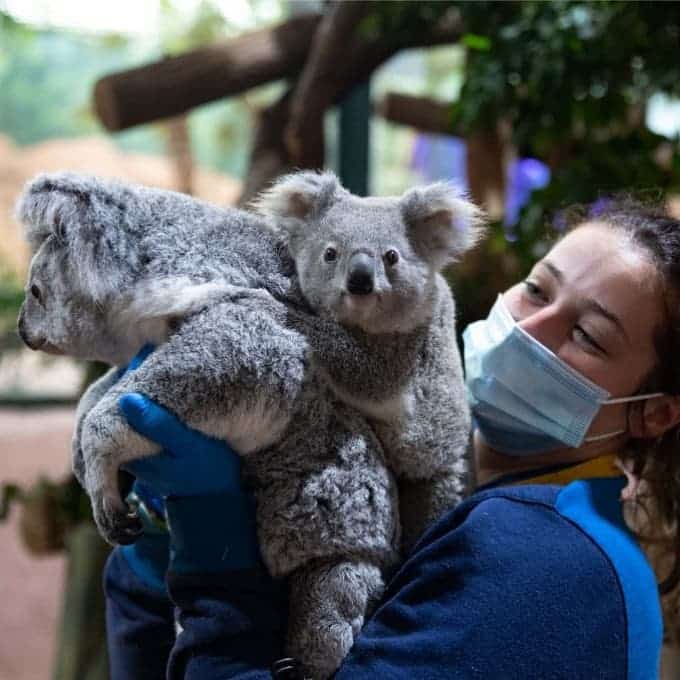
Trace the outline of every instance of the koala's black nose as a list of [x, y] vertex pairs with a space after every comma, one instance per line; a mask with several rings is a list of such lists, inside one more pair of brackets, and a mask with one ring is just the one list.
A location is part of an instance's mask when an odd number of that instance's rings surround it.
[[25, 331], [20, 325], [19, 328], [19, 334], [22, 340], [30, 349], [34, 350], [38, 349], [40, 343], [32, 342], [30, 338]]
[[350, 258], [347, 284], [347, 288], [350, 294], [359, 295], [366, 295], [372, 293], [374, 288], [374, 264], [373, 259], [369, 254], [359, 252], [355, 254]]
[[30, 347], [27, 335], [26, 334], [23, 313], [20, 313], [18, 320], [17, 329], [20, 336], [23, 342]]
[[20, 313], [18, 320], [18, 332], [22, 340], [30, 349], [34, 350], [38, 349], [42, 342], [35, 343], [37, 342], [32, 341], [26, 330], [24, 318], [22, 309]]

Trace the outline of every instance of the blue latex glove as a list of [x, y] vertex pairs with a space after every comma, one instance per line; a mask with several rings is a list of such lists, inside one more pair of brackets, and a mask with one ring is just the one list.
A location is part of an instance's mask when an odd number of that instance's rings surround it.
[[241, 458], [226, 444], [190, 428], [165, 409], [140, 393], [128, 393], [120, 398], [119, 405], [128, 422], [137, 432], [161, 445], [163, 449], [158, 455], [126, 463], [125, 468], [164, 497], [171, 544], [170, 570], [177, 572], [210, 572], [252, 568], [258, 564], [259, 554], [256, 535], [254, 501], [241, 488], [240, 478]]
[[164, 449], [157, 455], [128, 462], [123, 467], [148, 485], [156, 493], [162, 496], [195, 496], [225, 492], [238, 492], [242, 489], [240, 483], [241, 463], [240, 458], [226, 443], [209, 437], [188, 427], [171, 413], [148, 398], [138, 393], [128, 393], [119, 398], [119, 405], [131, 427], [144, 436], [161, 445]]

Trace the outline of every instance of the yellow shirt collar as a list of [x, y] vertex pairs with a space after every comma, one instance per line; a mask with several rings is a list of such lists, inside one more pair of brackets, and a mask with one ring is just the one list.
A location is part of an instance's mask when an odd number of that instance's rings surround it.
[[618, 457], [613, 454], [602, 456], [571, 465], [556, 465], [548, 466], [534, 470], [525, 470], [517, 472], [507, 472], [496, 475], [477, 487], [476, 491], [482, 491], [500, 486], [518, 486], [522, 484], [555, 484], [564, 485], [579, 479], [589, 479], [595, 477], [621, 477], [623, 473], [618, 463]]
[[605, 455], [552, 472], [534, 477], [529, 477], [513, 483], [510, 485], [529, 484], [550, 484], [565, 485], [576, 480], [592, 478], [600, 478], [617, 477], [622, 476], [622, 471], [616, 464], [617, 456], [613, 455]]

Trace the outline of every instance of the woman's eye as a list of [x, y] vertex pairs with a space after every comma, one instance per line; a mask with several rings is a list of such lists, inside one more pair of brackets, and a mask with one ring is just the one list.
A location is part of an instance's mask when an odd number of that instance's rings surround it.
[[324, 255], [324, 261], [327, 262], [332, 262], [336, 260], [337, 258], [337, 251], [334, 247], [329, 247], [325, 250]]
[[604, 349], [580, 326], [574, 326], [574, 333], [577, 338], [582, 342], [586, 344], [590, 347], [602, 353], [606, 353]]
[[33, 296], [38, 302], [42, 302], [42, 296], [41, 292], [39, 288], [36, 284], [33, 284], [30, 289], [30, 291]]
[[397, 251], [392, 248], [385, 253], [384, 258], [388, 265], [393, 266], [399, 261], [399, 255]]
[[545, 295], [542, 289], [538, 285], [533, 282], [529, 280], [524, 280], [525, 290], [529, 297], [536, 300], [545, 301]]

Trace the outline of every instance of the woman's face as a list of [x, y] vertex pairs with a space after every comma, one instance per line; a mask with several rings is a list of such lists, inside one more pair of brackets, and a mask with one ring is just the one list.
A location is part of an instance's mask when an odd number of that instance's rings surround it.
[[[622, 234], [600, 223], [588, 221], [563, 238], [532, 270], [526, 280], [510, 288], [504, 295], [506, 306], [521, 327], [581, 374], [608, 391], [613, 398], [634, 395], [656, 364], [654, 333], [663, 320], [663, 302], [658, 274], [649, 259]], [[586, 436], [592, 436], [627, 429], [626, 417], [627, 403], [601, 407]]]

